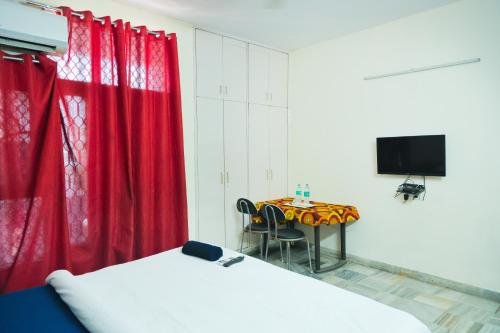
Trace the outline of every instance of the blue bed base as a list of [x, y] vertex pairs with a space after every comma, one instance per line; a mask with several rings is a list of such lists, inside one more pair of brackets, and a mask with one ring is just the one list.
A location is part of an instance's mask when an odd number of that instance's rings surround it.
[[7, 294], [0, 296], [0, 332], [4, 333], [89, 333], [73, 314], [66, 304], [62, 301], [55, 291], [51, 286], [44, 286]]

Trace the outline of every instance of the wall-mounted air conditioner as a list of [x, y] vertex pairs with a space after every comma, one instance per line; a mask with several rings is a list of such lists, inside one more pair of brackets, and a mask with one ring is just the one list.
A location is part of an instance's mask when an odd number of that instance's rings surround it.
[[0, 0], [0, 48], [17, 49], [35, 51], [46, 53], [56, 53], [61, 54], [65, 52], [68, 46], [68, 30], [66, 17], [28, 6], [19, 2], [13, 1]]

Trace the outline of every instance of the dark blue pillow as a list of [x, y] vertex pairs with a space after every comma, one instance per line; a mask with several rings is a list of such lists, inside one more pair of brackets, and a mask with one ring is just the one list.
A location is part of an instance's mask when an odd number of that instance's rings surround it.
[[194, 256], [210, 261], [215, 261], [222, 257], [223, 253], [222, 248], [208, 244], [196, 241], [189, 241], [184, 244], [182, 249], [182, 253], [189, 255]]

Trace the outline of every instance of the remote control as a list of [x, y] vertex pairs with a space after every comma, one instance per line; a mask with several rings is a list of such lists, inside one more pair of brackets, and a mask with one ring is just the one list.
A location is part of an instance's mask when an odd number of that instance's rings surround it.
[[228, 267], [236, 263], [240, 262], [244, 260], [244, 256], [240, 256], [238, 257], [232, 258], [232, 259], [228, 261], [223, 264], [224, 267]]

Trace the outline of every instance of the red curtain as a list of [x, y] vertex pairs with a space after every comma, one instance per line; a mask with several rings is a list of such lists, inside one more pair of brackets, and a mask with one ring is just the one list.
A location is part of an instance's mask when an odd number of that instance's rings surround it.
[[[20, 280], [1, 268], [0, 285], [6, 291], [42, 284], [48, 272], [60, 268], [67, 268], [76, 275], [106, 266], [136, 259], [179, 246], [187, 239], [187, 213], [180, 94], [176, 35], [166, 36], [163, 31], [152, 35], [144, 27], [134, 28], [120, 20], [112, 23], [109, 17], [104, 17], [99, 21], [93, 20], [92, 12], [82, 12], [82, 18], [72, 15], [69, 8], [63, 8], [64, 14], [68, 19], [70, 31], [69, 49], [63, 58], [51, 57], [58, 63], [56, 84], [61, 117], [57, 112], [57, 137], [61, 164], [62, 190], [52, 189], [62, 200], [57, 203], [60, 210], [58, 219], [46, 219], [52, 233], [56, 233], [58, 238], [42, 238], [51, 248], [42, 255], [51, 259], [39, 273], [33, 272], [30, 276]], [[14, 271], [32, 267], [34, 258], [9, 264], [7, 271]], [[33, 244], [39, 233], [33, 233], [26, 241]], [[19, 250], [7, 249], [19, 254], [24, 245]], [[7, 226], [12, 223], [8, 215]], [[39, 221], [27, 221], [36, 225]]]
[[38, 284], [43, 282], [43, 278], [55, 267], [63, 267], [68, 264], [69, 242], [67, 238], [68, 227], [65, 219], [64, 194], [64, 177], [60, 117], [57, 95], [53, 95], [56, 78], [56, 64], [44, 57], [40, 57], [40, 64], [34, 64], [29, 56], [24, 56], [24, 62], [3, 59], [5, 54], [0, 51], [0, 286], [0, 290], [14, 290], [32, 285], [35, 279]]

